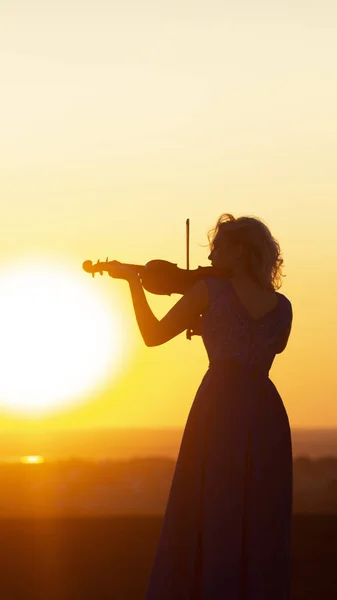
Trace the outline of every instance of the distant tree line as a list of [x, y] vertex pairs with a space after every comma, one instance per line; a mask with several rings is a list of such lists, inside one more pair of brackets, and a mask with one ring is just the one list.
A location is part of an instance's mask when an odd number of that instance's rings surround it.
[[[176, 462], [172, 458], [152, 457], [120, 461], [107, 460], [101, 461], [88, 461], [73, 457], [67, 460], [47, 462], [40, 464], [0, 463], [0, 518], [28, 517], [80, 516], [139, 515], [160, 515], [164, 513]], [[293, 463], [293, 513], [337, 513], [337, 456], [327, 456], [314, 459], [304, 456], [297, 456]]]

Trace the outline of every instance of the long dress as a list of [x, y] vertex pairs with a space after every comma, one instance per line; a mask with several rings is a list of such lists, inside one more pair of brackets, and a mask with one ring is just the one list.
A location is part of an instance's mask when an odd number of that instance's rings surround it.
[[202, 338], [209, 360], [209, 366], [198, 388], [186, 422], [172, 481], [145, 600], [290, 600], [291, 537], [293, 473], [291, 431], [286, 410], [279, 392], [269, 377], [269, 371], [276, 355], [283, 351], [287, 343], [292, 322], [292, 304], [286, 296], [277, 291], [278, 305], [259, 319], [252, 318], [241, 302], [230, 280], [205, 276], [209, 294], [209, 304], [202, 316], [201, 330]]

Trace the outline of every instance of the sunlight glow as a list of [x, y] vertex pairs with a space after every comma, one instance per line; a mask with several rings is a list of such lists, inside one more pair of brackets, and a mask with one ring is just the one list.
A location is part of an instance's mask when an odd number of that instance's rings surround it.
[[24, 456], [20, 458], [20, 462], [24, 464], [39, 464], [44, 463], [44, 459], [43, 456], [37, 455], [34, 455], [30, 456]]
[[105, 378], [114, 374], [122, 361], [124, 344], [122, 329], [117, 319], [118, 309], [105, 303], [98, 290], [81, 270], [81, 263], [78, 269], [79, 273], [69, 271], [66, 266], [41, 262], [14, 265], [0, 277], [0, 358], [1, 364], [0, 393], [0, 405], [12, 413], [40, 415], [82, 400], [85, 393], [91, 392]]

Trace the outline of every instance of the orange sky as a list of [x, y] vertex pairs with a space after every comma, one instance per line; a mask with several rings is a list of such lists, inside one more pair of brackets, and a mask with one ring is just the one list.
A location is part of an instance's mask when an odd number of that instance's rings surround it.
[[[222, 212], [261, 217], [279, 241], [285, 262], [283, 285], [279, 290], [292, 300], [294, 316], [293, 329], [286, 353], [276, 357], [270, 376], [283, 398], [292, 426], [311, 427], [337, 426], [335, 352], [336, 324], [336, 223], [337, 79], [336, 4], [326, 1], [315, 11], [298, 0], [290, 6], [238, 2], [233, 8], [213, 0], [191, 8], [187, 1], [172, 3], [162, 11], [149, 3], [116, 9], [101, 0], [84, 7], [72, 0], [50, 7], [41, 2], [0, 9], [0, 45], [3, 58], [0, 155], [1, 173], [0, 267], [19, 273], [23, 260], [48, 261], [90, 285], [122, 325], [126, 348], [116, 375], [98, 381], [94, 391], [75, 404], [66, 404], [61, 411], [36, 420], [14, 415], [0, 405], [0, 427], [148, 427], [183, 426], [208, 362], [200, 336], [187, 341], [184, 333], [161, 347], [146, 348], [136, 325], [128, 284], [106, 276], [93, 279], [81, 270], [83, 260], [111, 259], [142, 264], [159, 257], [185, 266], [185, 220], [191, 218], [190, 268], [208, 264], [207, 233]], [[146, 293], [156, 317], [163, 317], [180, 296], [161, 297]]]

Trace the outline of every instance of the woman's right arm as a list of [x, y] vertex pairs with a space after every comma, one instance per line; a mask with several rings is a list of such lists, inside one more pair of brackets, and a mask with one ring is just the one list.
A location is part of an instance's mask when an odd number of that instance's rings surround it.
[[288, 328], [284, 330], [282, 337], [276, 351], [276, 354], [278, 354], [282, 353], [285, 349], [287, 345], [291, 330], [292, 326], [292, 324], [291, 322]]

